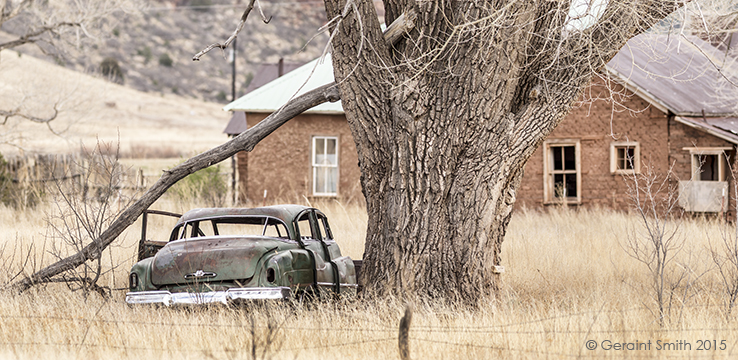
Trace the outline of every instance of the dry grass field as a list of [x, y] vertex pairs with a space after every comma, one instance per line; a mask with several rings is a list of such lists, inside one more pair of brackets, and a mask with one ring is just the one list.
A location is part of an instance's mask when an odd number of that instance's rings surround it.
[[[411, 357], [416, 359], [521, 358], [692, 358], [731, 359], [738, 353], [736, 315], [727, 316], [724, 288], [708, 249], [721, 249], [723, 224], [715, 220], [695, 219], [680, 222], [678, 232], [685, 245], [671, 263], [675, 269], [687, 269], [687, 278], [674, 290], [663, 325], [659, 318], [649, 273], [643, 264], [626, 255], [628, 238], [642, 233], [638, 216], [604, 211], [579, 211], [556, 209], [549, 212], [518, 211], [514, 216], [503, 250], [504, 286], [500, 297], [474, 309], [434, 302], [415, 302], [410, 334]], [[7, 290], [0, 293], [0, 356], [4, 358], [213, 358], [217, 359], [248, 358], [305, 359], [330, 358], [398, 358], [398, 325], [406, 304], [396, 299], [349, 299], [303, 304], [260, 305], [247, 308], [182, 308], [128, 307], [124, 302], [127, 271], [132, 264], [139, 229], [138, 222], [119, 238], [114, 248], [104, 254], [102, 264], [105, 274], [99, 283], [113, 289], [109, 298], [70, 290], [63, 283], [40, 286], [20, 295]], [[20, 211], [1, 207], [3, 283], [25, 262], [25, 274], [51, 261], [64, 245], [50, 236], [45, 218], [55, 213], [54, 205], [43, 205], [37, 209]], [[345, 253], [357, 259], [362, 255], [367, 213], [360, 205], [331, 202], [315, 205], [326, 212]], [[154, 208], [178, 211], [201, 205], [194, 201], [188, 204], [164, 198]], [[616, 350], [616, 343], [629, 343], [632, 350]], [[587, 350], [587, 340], [595, 340], [596, 350]], [[154, 223], [161, 228], [172, 226], [163, 222]]]
[[[664, 317], [660, 316], [654, 282], [660, 279], [642, 263], [627, 254], [637, 248], [632, 241], [645, 238], [642, 219], [636, 215], [597, 210], [552, 209], [545, 213], [521, 210], [514, 214], [501, 255], [506, 270], [500, 295], [471, 310], [455, 304], [412, 301], [413, 315], [409, 336], [411, 359], [438, 359], [681, 358], [734, 359], [738, 354], [738, 326], [735, 311], [728, 316], [726, 290], [710, 249], [724, 255], [723, 236], [734, 243], [736, 228], [713, 219], [683, 219], [676, 231], [679, 248], [668, 253], [665, 277]], [[140, 229], [138, 222], [128, 229], [101, 258], [102, 276], [97, 284], [111, 289], [108, 296], [80, 291], [61, 283], [41, 285], [19, 295], [6, 285], [75, 250], [53, 227], [64, 229], [58, 215], [65, 208], [49, 194], [36, 208], [16, 209], [0, 205], [0, 284], [6, 284], [0, 291], [0, 358], [69, 359], [161, 358], [182, 359], [239, 359], [398, 358], [398, 326], [407, 302], [394, 299], [346, 299], [305, 304], [277, 304], [238, 308], [183, 308], [129, 307], [124, 302], [128, 271], [133, 263]], [[178, 158], [210, 147], [225, 140], [221, 132], [228, 117], [218, 106], [178, 97], [144, 94], [7, 51], [0, 53], [0, 107], [22, 103], [30, 109], [59, 104], [64, 110], [54, 124], [62, 136], [51, 135], [44, 126], [18, 122], [2, 128], [0, 141], [12, 141], [26, 152], [72, 152], [100, 141], [108, 143], [120, 141], [122, 153], [145, 155], [149, 160], [123, 159], [125, 166], [140, 168], [152, 176], [182, 160]], [[362, 205], [327, 202], [313, 205], [325, 211], [344, 253], [361, 259], [368, 217]], [[210, 205], [205, 201], [168, 195], [151, 208], [179, 212]], [[149, 238], [164, 238], [173, 223], [154, 219]], [[2, 154], [20, 150], [16, 147], [0, 146]], [[175, 157], [163, 160], [150, 158], [165, 153]], [[125, 204], [112, 202], [113, 213]], [[79, 226], [70, 226], [71, 233], [84, 229]], [[304, 203], [304, 199], [285, 200]]]

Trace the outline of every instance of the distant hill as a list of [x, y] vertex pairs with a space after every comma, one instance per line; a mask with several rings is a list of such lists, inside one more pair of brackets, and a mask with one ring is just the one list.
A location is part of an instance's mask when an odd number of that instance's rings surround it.
[[[148, 8], [139, 16], [128, 16], [117, 19], [111, 35], [94, 45], [79, 49], [71, 49], [68, 55], [60, 58], [45, 56], [33, 46], [28, 45], [15, 49], [23, 53], [30, 54], [78, 71], [99, 73], [104, 58], [113, 58], [118, 62], [123, 76], [123, 84], [140, 91], [173, 94], [226, 104], [231, 98], [231, 65], [219, 50], [214, 50], [197, 63], [191, 60], [195, 54], [211, 43], [222, 42], [234, 31], [245, 7], [244, 0], [151, 0]], [[322, 52], [328, 38], [325, 33], [310, 40], [326, 22], [324, 6], [321, 1], [280, 0], [276, 1], [261, 1], [266, 16], [271, 18], [270, 24], [263, 24], [255, 8], [237, 42], [236, 79], [237, 96], [243, 95], [260, 63], [278, 63], [280, 57], [291, 63], [302, 63], [312, 60]], [[7, 25], [2, 30], [12, 32]]]

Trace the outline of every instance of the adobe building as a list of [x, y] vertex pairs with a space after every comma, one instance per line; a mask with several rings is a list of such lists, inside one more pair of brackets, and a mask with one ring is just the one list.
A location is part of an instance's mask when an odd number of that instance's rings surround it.
[[[738, 141], [738, 87], [738, 67], [724, 61], [726, 55], [700, 39], [645, 34], [631, 40], [607, 66], [605, 75], [591, 84], [580, 103], [562, 122], [529, 160], [517, 198], [517, 207], [538, 208], [563, 204], [575, 206], [627, 209], [630, 205], [627, 176], [651, 171], [662, 177], [669, 174], [671, 183], [679, 192], [679, 205], [687, 211], [719, 213], [735, 206], [728, 201], [733, 196], [731, 170], [736, 163], [736, 145]], [[243, 195], [241, 199], [259, 203], [266, 192], [268, 199], [322, 198], [326, 197], [344, 200], [362, 200], [356, 151], [340, 102], [321, 105], [288, 122], [264, 140], [248, 155], [239, 155], [239, 188]], [[228, 105], [225, 109], [244, 113], [248, 126], [253, 126], [294, 96], [333, 81], [331, 62], [328, 57], [322, 64], [315, 61], [271, 82]]]

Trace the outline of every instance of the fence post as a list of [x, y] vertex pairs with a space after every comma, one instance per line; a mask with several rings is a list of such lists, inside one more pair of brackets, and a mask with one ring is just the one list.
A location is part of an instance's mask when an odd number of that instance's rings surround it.
[[398, 344], [399, 348], [400, 360], [410, 360], [409, 335], [409, 329], [412, 317], [412, 310], [409, 304], [408, 306], [407, 304], [404, 315], [400, 322], [399, 329]]

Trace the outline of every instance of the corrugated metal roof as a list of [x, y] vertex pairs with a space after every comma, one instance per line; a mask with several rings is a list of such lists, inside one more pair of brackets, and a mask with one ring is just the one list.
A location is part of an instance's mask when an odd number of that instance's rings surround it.
[[701, 116], [703, 110], [708, 116], [729, 116], [738, 115], [738, 74], [738, 66], [733, 58], [729, 57], [708, 43], [696, 37], [685, 37], [674, 34], [668, 35], [643, 34], [630, 40], [626, 45], [607, 65], [607, 70], [616, 76], [630, 89], [663, 111], [686, 116]]
[[[334, 77], [331, 57], [329, 53], [323, 61], [316, 59], [280, 77], [228, 104], [223, 109], [227, 111], [239, 111], [263, 113], [270, 113], [278, 109], [291, 99], [313, 89], [334, 82]], [[343, 113], [342, 103], [340, 101], [333, 103], [324, 103], [305, 112], [307, 113]]]

